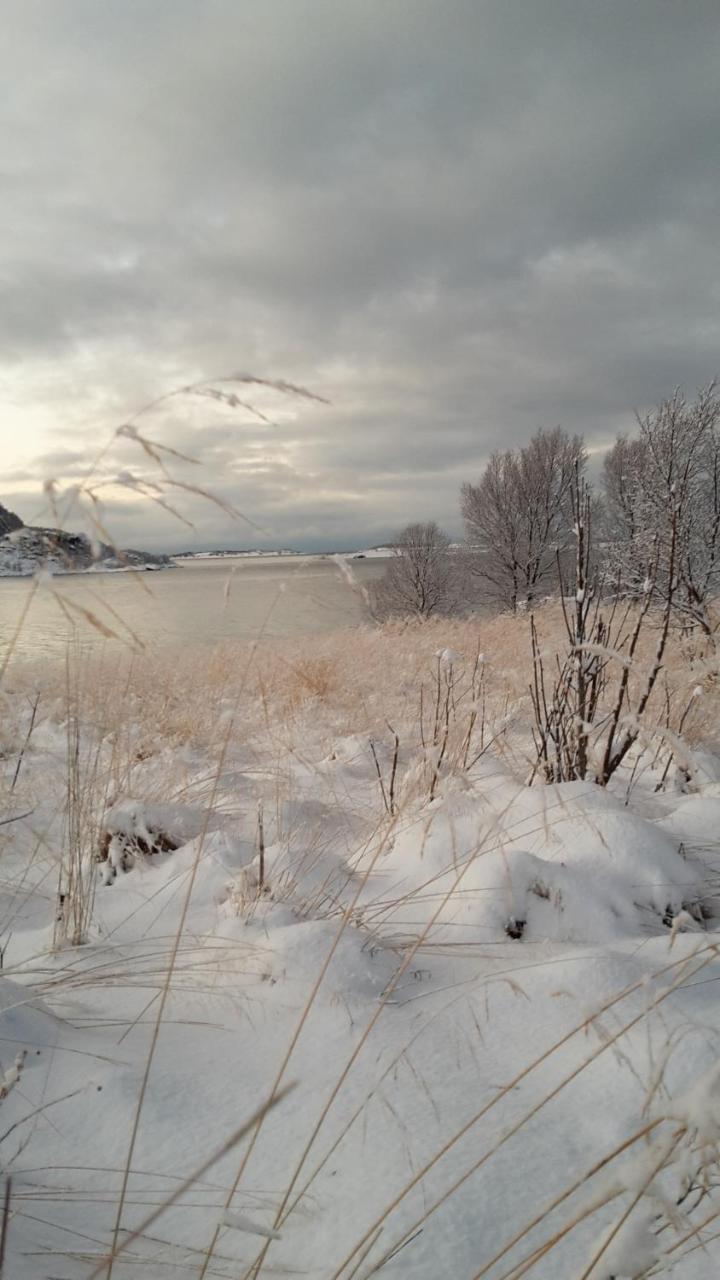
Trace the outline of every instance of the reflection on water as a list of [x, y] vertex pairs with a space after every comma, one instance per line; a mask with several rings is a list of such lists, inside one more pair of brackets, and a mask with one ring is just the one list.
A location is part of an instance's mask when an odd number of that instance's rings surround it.
[[[89, 611], [130, 644], [133, 634], [151, 648], [209, 645], [228, 640], [250, 641], [259, 637], [286, 637], [295, 633], [323, 632], [360, 624], [369, 616], [360, 590], [354, 590], [333, 559], [316, 557], [284, 557], [276, 559], [230, 559], [181, 563], [177, 568], [155, 573], [78, 575], [52, 578], [52, 587], [66, 607], [64, 613], [51, 591], [40, 587], [35, 591], [14, 651], [18, 657], [37, 659], [62, 655], [74, 628], [83, 645], [116, 644], [117, 640], [104, 640], [82, 614]], [[0, 579], [0, 653], [5, 653], [24, 611], [33, 584], [27, 579]], [[381, 576], [386, 566], [382, 559], [352, 560], [347, 561], [359, 585]]]

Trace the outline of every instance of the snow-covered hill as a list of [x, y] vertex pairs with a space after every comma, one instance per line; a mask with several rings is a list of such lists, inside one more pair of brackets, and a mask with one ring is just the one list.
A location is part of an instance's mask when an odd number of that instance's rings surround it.
[[68, 573], [117, 570], [125, 568], [152, 568], [169, 567], [171, 563], [168, 557], [134, 550], [119, 551], [104, 544], [93, 546], [85, 535], [70, 533], [56, 529], [25, 526], [5, 508], [0, 508], [0, 576], [29, 576], [43, 568], [53, 573]]

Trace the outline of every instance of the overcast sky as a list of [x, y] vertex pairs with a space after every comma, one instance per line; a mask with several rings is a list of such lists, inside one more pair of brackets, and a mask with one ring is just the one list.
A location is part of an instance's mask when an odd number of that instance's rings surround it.
[[194, 532], [127, 488], [105, 486], [119, 472], [150, 478], [152, 465], [133, 443], [118, 441], [96, 466], [111, 530], [120, 542], [152, 548], [219, 545], [353, 546], [380, 541], [409, 519], [434, 519], [457, 532], [459, 484], [478, 475], [491, 450], [525, 441], [539, 425], [578, 431], [598, 450], [678, 382], [693, 390], [720, 370], [720, 6], [717, 0], [132, 0], [4, 0], [0, 49], [0, 405], [0, 498], [29, 521], [44, 519], [41, 482], [78, 483], [116, 427], [149, 400], [178, 386], [239, 371], [300, 383], [332, 401], [329, 406], [259, 392], [255, 400], [271, 424], [202, 399], [177, 397], [137, 421], [144, 433], [200, 458], [200, 466], [174, 460], [172, 474], [241, 508], [264, 532], [244, 528], [198, 497], [177, 498]]

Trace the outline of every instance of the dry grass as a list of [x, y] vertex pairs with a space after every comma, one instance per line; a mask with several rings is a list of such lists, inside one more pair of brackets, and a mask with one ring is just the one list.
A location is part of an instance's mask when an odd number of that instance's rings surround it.
[[[236, 734], [247, 743], [269, 734], [277, 745], [292, 745], [311, 720], [316, 733], [325, 733], [329, 741], [344, 734], [390, 740], [389, 724], [414, 745], [422, 737], [421, 712], [426, 736], [432, 721], [437, 679], [437, 653], [446, 647], [458, 653], [465, 678], [481, 653], [485, 678], [483, 711], [486, 731], [506, 730], [496, 744], [521, 775], [532, 758], [530, 689], [532, 665], [528, 619], [504, 615], [485, 620], [437, 619], [361, 627], [351, 631], [272, 642], [260, 647], [224, 644], [215, 649], [126, 655], [113, 649], [84, 663], [84, 713], [104, 732], [113, 736], [118, 778], [130, 761], [153, 757], [162, 746], [185, 743], [211, 751], [232, 708], [238, 707]], [[713, 748], [720, 744], [718, 663], [714, 654], [705, 652], [701, 643], [675, 634], [670, 641], [662, 674], [643, 723], [642, 744], [649, 748], [648, 759], [681, 732], [683, 744]], [[56, 670], [41, 674], [27, 667], [16, 669], [7, 687], [32, 699], [40, 689], [44, 708], [64, 703], [63, 679]], [[535, 613], [541, 650], [550, 666], [563, 641], [564, 631], [559, 604], [549, 603]], [[640, 684], [654, 653], [654, 635], [651, 627], [642, 637], [630, 682]], [[466, 726], [472, 700], [467, 689], [459, 695], [458, 734]]]

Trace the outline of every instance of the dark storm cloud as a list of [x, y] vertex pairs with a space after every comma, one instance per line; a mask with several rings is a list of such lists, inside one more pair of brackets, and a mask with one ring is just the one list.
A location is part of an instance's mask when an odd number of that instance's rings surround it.
[[[42, 402], [53, 416], [57, 448], [97, 447], [101, 430], [168, 387], [240, 368], [301, 381], [331, 396], [331, 408], [305, 407], [273, 429], [205, 407], [163, 413], [146, 428], [203, 457], [203, 483], [244, 508], [280, 542], [336, 544], [385, 534], [405, 520], [425, 514], [458, 528], [456, 489], [495, 448], [522, 441], [539, 425], [561, 424], [600, 445], [679, 381], [693, 387], [718, 371], [720, 125], [717, 88], [720, 12], [715, 0], [674, 5], [661, 0], [517, 0], [447, 0], [273, 0], [167, 0], [150, 5], [138, 0], [13, 0], [5, 12], [0, 224], [0, 386], [10, 385], [20, 409]], [[144, 504], [117, 517], [155, 544], [185, 539]], [[219, 511], [192, 506], [202, 542], [237, 538]]]

